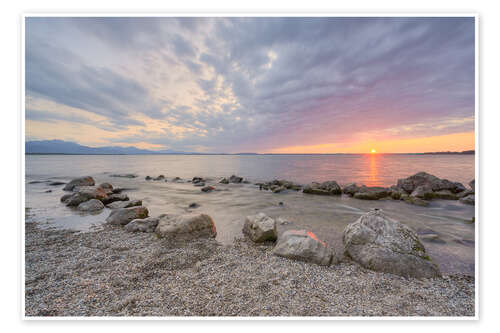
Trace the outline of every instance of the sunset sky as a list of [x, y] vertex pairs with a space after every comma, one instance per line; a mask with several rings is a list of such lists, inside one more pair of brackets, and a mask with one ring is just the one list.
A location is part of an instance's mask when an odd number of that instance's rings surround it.
[[378, 153], [474, 150], [474, 18], [353, 18], [147, 18], [52, 18], [26, 17], [26, 140], [66, 140], [89, 146], [131, 146], [150, 149], [166, 149], [199, 152], [320, 153], [364, 153], [376, 148]]

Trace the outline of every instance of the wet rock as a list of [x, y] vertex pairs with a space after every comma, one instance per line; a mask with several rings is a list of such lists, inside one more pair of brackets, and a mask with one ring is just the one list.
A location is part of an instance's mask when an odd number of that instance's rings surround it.
[[107, 208], [114, 209], [126, 208], [138, 206], [142, 206], [142, 200], [133, 200], [129, 201], [115, 201], [110, 203], [106, 205]]
[[274, 193], [279, 193], [287, 189], [283, 186], [273, 185], [270, 188], [270, 190]]
[[100, 188], [104, 190], [109, 193], [110, 191], [112, 194], [113, 188], [113, 187], [110, 183], [104, 182], [106, 183], [100, 183], [102, 184], [98, 185], [98, 188]]
[[96, 211], [101, 210], [104, 208], [104, 204], [99, 200], [95, 199], [90, 199], [90, 200], [80, 203], [77, 207], [78, 210], [83, 211]]
[[469, 185], [472, 190], [475, 191], [475, 179], [474, 179], [470, 181], [468, 185]]
[[406, 195], [402, 195], [401, 198], [407, 203], [419, 206], [421, 206], [425, 207], [429, 205], [429, 201], [424, 200], [417, 197], [414, 197]]
[[409, 194], [413, 192], [417, 187], [426, 185], [424, 186], [430, 187], [434, 191], [448, 190], [454, 193], [462, 192], [466, 188], [460, 183], [456, 182], [452, 182], [446, 179], [441, 179], [433, 175], [424, 172], [420, 172], [405, 179], [399, 179], [397, 183], [397, 187], [402, 189]]
[[281, 235], [273, 251], [275, 255], [286, 258], [296, 260], [314, 263], [320, 265], [328, 266], [331, 264], [333, 256], [331, 252], [323, 241], [319, 240], [314, 233], [304, 230], [288, 230]]
[[247, 216], [243, 228], [243, 233], [247, 236], [254, 242], [275, 241], [277, 238], [277, 234], [276, 221], [263, 213], [259, 213], [259, 214], [251, 216]]
[[199, 187], [203, 187], [205, 186], [205, 182], [195, 182], [197, 183], [193, 183], [193, 185]]
[[200, 207], [201, 206], [197, 203], [191, 203], [188, 207], [188, 208], [193, 209]]
[[200, 183], [204, 183], [205, 180], [201, 177], [193, 177], [192, 179], [192, 183], [195, 184]]
[[185, 240], [190, 240], [198, 238], [215, 238], [216, 234], [216, 227], [211, 217], [205, 214], [188, 214], [184, 215], [168, 215], [161, 218], [154, 232], [160, 237], [163, 238]]
[[125, 225], [124, 229], [130, 232], [145, 232], [150, 233], [154, 232], [159, 222], [159, 217], [146, 217], [148, 218], [140, 219], [135, 219]]
[[210, 192], [214, 190], [215, 188], [212, 186], [205, 186], [207, 187], [203, 187], [201, 190], [201, 191], [206, 192]]
[[50, 193], [53, 191], [49, 189], [49, 190], [44, 191], [44, 193]]
[[135, 219], [143, 219], [147, 217], [149, 212], [147, 208], [143, 206], [138, 207], [124, 208], [113, 210], [107, 218], [106, 217], [106, 222], [112, 225], [125, 225]]
[[88, 192], [77, 192], [68, 196], [68, 195], [61, 197], [61, 200], [66, 206], [75, 207], [82, 203], [92, 199], [95, 199], [95, 196]]
[[150, 176], [148, 174], [145, 178], [145, 180], [149, 180], [147, 181], [154, 179]]
[[179, 177], [174, 177], [172, 180], [172, 182], [182, 182], [182, 179]]
[[86, 177], [82, 177], [76, 178], [67, 183], [63, 189], [65, 191], [71, 191], [77, 186], [94, 186], [95, 182], [93, 178], [89, 176], [84, 176]]
[[129, 198], [126, 194], [120, 193], [116, 193], [118, 194], [113, 194], [109, 195], [106, 199], [102, 200], [105, 205], [107, 205], [116, 201], [128, 201], [129, 199]]
[[459, 199], [459, 201], [465, 204], [471, 205], [475, 205], [475, 196], [474, 194], [470, 194], [466, 196]]
[[235, 175], [233, 175], [229, 178], [229, 182], [232, 183], [241, 183], [243, 180], [243, 178]]
[[133, 174], [111, 174], [110, 177], [128, 178], [134, 178], [138, 177], [137, 175]]
[[391, 195], [391, 193], [390, 189], [385, 188], [381, 187], [371, 187], [363, 186], [361, 187], [360, 187], [358, 192], [355, 193], [353, 197], [357, 199], [368, 200], [378, 200], [387, 197]]
[[351, 183], [347, 185], [343, 188], [343, 193], [348, 195], [352, 197], [357, 192], [361, 189], [360, 188], [356, 183]]
[[336, 181], [325, 181], [327, 182], [320, 183], [314, 182], [310, 184], [305, 186], [303, 189], [303, 193], [311, 194], [324, 195], [340, 195], [342, 192], [341, 188]]
[[450, 200], [457, 200], [458, 198], [458, 196], [451, 191], [449, 190], [441, 190], [432, 193], [432, 197], [435, 199]]
[[162, 175], [157, 176], [159, 177], [153, 178], [153, 181], [158, 181], [163, 180], [166, 178], [164, 177], [166, 176]]
[[433, 192], [432, 187], [428, 184], [423, 184], [425, 185], [420, 185], [415, 188], [410, 195], [412, 197], [416, 197], [422, 199], [429, 200], [433, 198]]
[[65, 182], [55, 181], [53, 182], [51, 182], [47, 185], [52, 186], [57, 186], [66, 184]]
[[461, 192], [456, 195], [458, 199], [459, 199], [471, 194], [474, 194], [474, 191], [472, 190], [466, 190]]
[[343, 241], [345, 248], [346, 255], [366, 268], [372, 270], [395, 274], [407, 277], [428, 278], [441, 276], [437, 265], [432, 262], [426, 253], [424, 247], [419, 240], [415, 232], [405, 225], [388, 217], [381, 210], [373, 210], [363, 215], [356, 221], [348, 225], [344, 230]]
[[227, 178], [223, 178], [218, 182], [221, 184], [229, 184], [229, 180]]

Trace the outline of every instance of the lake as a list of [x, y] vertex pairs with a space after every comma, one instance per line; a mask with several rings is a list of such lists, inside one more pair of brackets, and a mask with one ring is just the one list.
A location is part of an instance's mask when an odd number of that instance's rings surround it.
[[[374, 208], [382, 209], [388, 215], [406, 224], [420, 233], [432, 233], [438, 235], [440, 241], [424, 242], [427, 251], [444, 273], [459, 273], [474, 274], [475, 225], [470, 222], [474, 214], [474, 207], [450, 200], [434, 200], [429, 207], [420, 207], [393, 200], [367, 201], [359, 200], [344, 196], [329, 197], [309, 195], [293, 191], [276, 194], [259, 190], [258, 186], [251, 184], [218, 184], [218, 179], [236, 174], [252, 182], [285, 179], [304, 184], [313, 181], [335, 180], [342, 185], [354, 182], [371, 186], [389, 186], [395, 184], [399, 178], [405, 178], [419, 171], [425, 171], [439, 177], [466, 184], [474, 178], [474, 155], [399, 155], [381, 154], [361, 155], [27, 155], [25, 161], [26, 178], [25, 201], [33, 218], [48, 225], [85, 231], [101, 225], [110, 212], [107, 208], [97, 214], [81, 213], [60, 203], [59, 199], [64, 193], [61, 186], [50, 186], [46, 183], [29, 184], [30, 181], [61, 180], [66, 181], [79, 176], [90, 175], [99, 183], [110, 182], [116, 187], [129, 188], [125, 193], [132, 199], [141, 199], [153, 217], [163, 213], [186, 213], [190, 203], [195, 202], [201, 205], [195, 211], [209, 214], [214, 220], [217, 228], [217, 240], [229, 245], [235, 237], [240, 237], [245, 216], [263, 212], [272, 217], [280, 216], [290, 220], [292, 224], [278, 226], [279, 233], [292, 228], [305, 228], [314, 232], [338, 253], [342, 252], [342, 232], [346, 225], [353, 222], [362, 214]], [[174, 176], [188, 180], [195, 176], [208, 177], [220, 191], [205, 194], [188, 182], [174, 183], [170, 181]], [[145, 181], [145, 176], [149, 175], [155, 177], [161, 174], [166, 175], [167, 181]], [[137, 173], [137, 178], [114, 178], [110, 174]]]

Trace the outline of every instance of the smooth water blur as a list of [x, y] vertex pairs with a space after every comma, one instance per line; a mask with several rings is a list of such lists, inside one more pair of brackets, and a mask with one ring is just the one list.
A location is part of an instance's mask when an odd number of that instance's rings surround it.
[[[474, 215], [474, 207], [456, 201], [434, 200], [429, 207], [420, 207], [393, 200], [367, 201], [354, 199], [346, 196], [324, 197], [292, 191], [276, 194], [259, 190], [258, 186], [251, 184], [217, 184], [219, 178], [237, 174], [254, 181], [278, 178], [303, 183], [313, 181], [336, 180], [342, 184], [352, 182], [388, 186], [396, 183], [397, 179], [406, 177], [419, 171], [425, 171], [440, 177], [466, 184], [474, 177], [474, 156], [466, 155], [254, 155], [247, 156], [219, 155], [149, 155], [145, 156], [131, 155], [82, 156], [78, 155], [28, 155], [26, 159], [26, 205], [36, 220], [54, 226], [85, 231], [94, 226], [99, 227], [110, 213], [109, 208], [95, 214], [81, 213], [60, 203], [59, 199], [64, 193], [61, 186], [50, 186], [46, 183], [29, 184], [30, 181], [59, 180], [68, 181], [72, 178], [85, 175], [93, 176], [97, 183], [110, 182], [115, 186], [127, 188], [126, 194], [132, 199], [142, 199], [151, 216], [167, 213], [181, 214], [187, 212], [190, 203], [195, 202], [201, 206], [191, 211], [209, 214], [214, 220], [217, 228], [217, 241], [228, 244], [240, 236], [245, 217], [262, 211], [272, 217], [282, 216], [292, 222], [288, 225], [278, 225], [278, 233], [291, 229], [305, 228], [315, 233], [339, 254], [343, 252], [342, 235], [344, 228], [370, 209], [378, 208], [420, 233], [432, 233], [438, 235], [440, 242], [424, 242], [427, 252], [437, 262], [443, 273], [459, 273], [474, 274], [474, 247], [475, 243], [474, 224], [469, 222]], [[176, 183], [171, 182], [172, 177], [180, 177], [186, 180], [194, 176], [210, 177], [208, 184], [215, 186], [219, 191], [204, 193], [188, 182]], [[109, 177], [115, 173], [135, 173], [140, 177], [132, 179]], [[164, 174], [168, 181], [145, 181], [145, 175], [156, 176]]]

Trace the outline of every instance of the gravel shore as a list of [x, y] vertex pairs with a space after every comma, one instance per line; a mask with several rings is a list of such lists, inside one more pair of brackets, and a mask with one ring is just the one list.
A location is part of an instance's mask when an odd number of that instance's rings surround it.
[[101, 229], [84, 233], [43, 227], [27, 218], [25, 237], [25, 315], [30, 316], [474, 316], [474, 277], [453, 275], [432, 279], [408, 279], [394, 275], [369, 271], [345, 259], [338, 264], [327, 267], [280, 258], [271, 253], [272, 246], [250, 244], [243, 239], [235, 239], [233, 245], [222, 245], [213, 240], [200, 240], [187, 243], [169, 243], [150, 233], [129, 233], [121, 227], [105, 226]]

